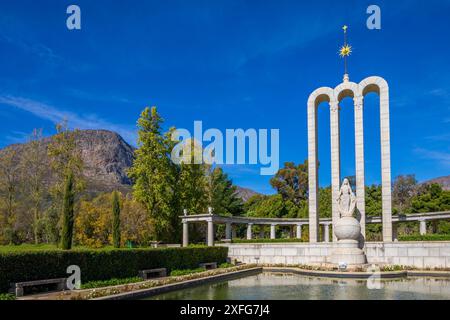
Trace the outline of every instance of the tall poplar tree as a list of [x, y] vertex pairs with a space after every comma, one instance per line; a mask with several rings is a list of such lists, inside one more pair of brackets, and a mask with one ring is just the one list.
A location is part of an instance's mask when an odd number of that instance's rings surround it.
[[144, 205], [155, 224], [155, 235], [157, 240], [172, 241], [177, 238], [176, 230], [179, 229], [176, 217], [180, 214], [173, 206], [176, 186], [174, 174], [173, 164], [170, 159], [171, 145], [168, 135], [163, 135], [161, 126], [163, 120], [158, 113], [156, 107], [148, 108], [147, 106], [142, 113], [138, 121], [138, 148], [135, 152], [135, 158], [132, 166], [128, 172], [129, 177], [133, 180], [133, 195], [135, 199]]
[[113, 191], [112, 204], [112, 212], [113, 218], [112, 222], [113, 226], [113, 235], [112, 233], [113, 241], [113, 246], [116, 248], [120, 248], [121, 239], [120, 222], [120, 208], [119, 195], [117, 191], [115, 191], [114, 193]]
[[74, 222], [74, 202], [75, 198], [74, 187], [74, 177], [72, 172], [69, 172], [66, 179], [65, 186], [63, 201], [62, 212], [62, 223], [61, 246], [62, 250], [70, 250], [72, 247], [73, 232]]

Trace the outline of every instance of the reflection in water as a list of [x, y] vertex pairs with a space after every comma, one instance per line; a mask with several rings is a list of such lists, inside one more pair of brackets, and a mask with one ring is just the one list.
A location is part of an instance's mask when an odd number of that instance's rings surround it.
[[312, 277], [289, 274], [263, 273], [258, 275], [181, 290], [152, 297], [149, 299], [166, 300], [262, 300], [268, 299], [281, 300], [344, 300], [348, 299], [355, 300], [382, 300], [439, 299], [450, 299], [450, 278], [432, 278], [414, 277], [391, 280], [381, 280], [381, 289], [368, 289], [366, 280], [344, 279], [336, 279]]

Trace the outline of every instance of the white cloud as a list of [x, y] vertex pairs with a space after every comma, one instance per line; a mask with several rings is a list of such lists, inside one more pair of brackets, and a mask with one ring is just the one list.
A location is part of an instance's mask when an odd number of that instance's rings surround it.
[[423, 158], [433, 160], [439, 161], [442, 164], [446, 166], [450, 167], [450, 153], [446, 152], [430, 150], [422, 148], [418, 148], [414, 149], [414, 152], [418, 154]]
[[442, 88], [436, 88], [432, 90], [428, 93], [431, 95], [439, 97], [449, 97], [449, 94], [447, 90]]
[[[426, 137], [427, 140], [436, 141], [450, 141], [450, 133], [442, 133], [444, 134], [435, 135]], [[445, 119], [444, 122], [445, 122], [450, 119]]]
[[68, 94], [79, 99], [92, 101], [97, 102], [112, 102], [129, 103], [133, 103], [135, 102], [126, 97], [113, 94], [102, 95], [89, 92], [77, 89], [70, 88], [66, 90]]
[[81, 129], [105, 129], [119, 133], [126, 141], [134, 145], [136, 140], [136, 131], [131, 126], [127, 126], [111, 123], [100, 118], [96, 115], [91, 114], [87, 116], [85, 115], [80, 115], [69, 111], [65, 111], [45, 103], [26, 98], [7, 95], [0, 95], [0, 104], [14, 107], [30, 113], [42, 119], [50, 121], [54, 123], [58, 123], [66, 119], [69, 123], [70, 127]]
[[62, 57], [54, 53], [54, 52], [51, 48], [47, 46], [42, 43], [36, 42], [35, 43], [27, 42], [17, 37], [12, 38], [4, 34], [0, 34], [0, 41], [16, 46], [25, 52], [29, 53], [36, 56], [45, 61], [50, 63], [57, 64], [63, 62], [64, 60]]

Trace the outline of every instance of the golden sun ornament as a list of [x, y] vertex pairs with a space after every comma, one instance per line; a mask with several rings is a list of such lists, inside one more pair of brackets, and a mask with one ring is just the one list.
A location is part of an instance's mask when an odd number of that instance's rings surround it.
[[341, 56], [342, 58], [350, 56], [352, 52], [352, 47], [350, 45], [346, 44], [347, 45], [342, 46], [339, 51], [340, 58]]

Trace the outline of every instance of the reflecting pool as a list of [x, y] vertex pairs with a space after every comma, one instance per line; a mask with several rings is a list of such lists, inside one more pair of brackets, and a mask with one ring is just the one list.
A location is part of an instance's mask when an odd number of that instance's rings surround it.
[[148, 298], [156, 300], [261, 300], [269, 299], [278, 300], [343, 300], [347, 299], [356, 300], [425, 300], [450, 299], [450, 278], [411, 277], [407, 278], [382, 280], [377, 279], [369, 282], [365, 280], [320, 278], [290, 274], [268, 273], [262, 273], [258, 275], [221, 282], [209, 284], [162, 294]]

